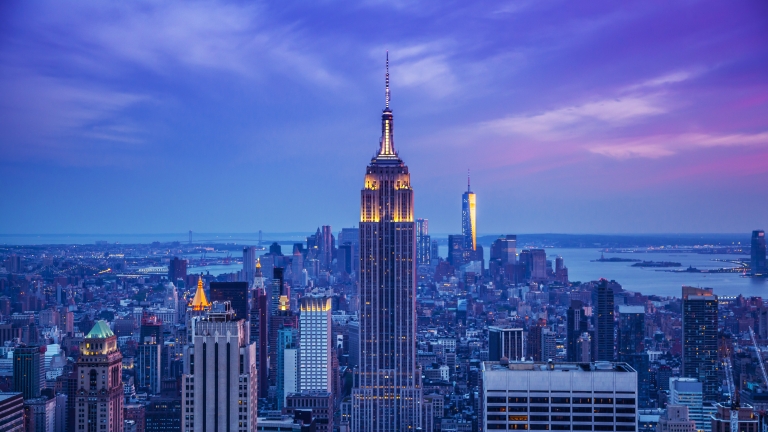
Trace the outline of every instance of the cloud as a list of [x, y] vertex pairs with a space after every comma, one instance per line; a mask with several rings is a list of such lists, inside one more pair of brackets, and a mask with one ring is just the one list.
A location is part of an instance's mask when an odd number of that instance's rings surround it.
[[612, 127], [630, 122], [637, 119], [665, 113], [666, 109], [661, 102], [658, 95], [651, 95], [626, 97], [618, 99], [606, 99], [581, 105], [555, 109], [538, 114], [530, 115], [511, 116], [484, 122], [479, 125], [480, 129], [486, 130], [499, 135], [522, 135], [542, 140], [554, 140], [573, 135], [574, 130], [585, 129], [590, 126], [603, 128], [607, 126]]
[[752, 134], [686, 134], [653, 136], [596, 145], [587, 147], [590, 152], [617, 159], [644, 158], [654, 159], [700, 148], [743, 146], [768, 146], [768, 132], [761, 132]]

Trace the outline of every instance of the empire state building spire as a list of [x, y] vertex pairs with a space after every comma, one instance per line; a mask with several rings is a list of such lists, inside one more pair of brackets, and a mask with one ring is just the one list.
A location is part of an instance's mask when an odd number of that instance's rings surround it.
[[389, 160], [395, 161], [399, 161], [398, 155], [394, 148], [393, 131], [393, 118], [392, 111], [390, 107], [389, 67], [388, 52], [387, 50], [386, 59], [385, 86], [385, 108], [382, 115], [382, 135], [380, 141], [380, 150], [374, 160], [381, 162], [385, 162]]

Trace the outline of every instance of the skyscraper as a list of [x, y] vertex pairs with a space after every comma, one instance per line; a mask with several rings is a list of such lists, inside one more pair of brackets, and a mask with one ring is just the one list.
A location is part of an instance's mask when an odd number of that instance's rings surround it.
[[509, 264], [514, 264], [516, 261], [516, 235], [507, 235], [501, 237], [493, 242], [490, 252], [490, 260], [498, 260], [502, 266]]
[[75, 431], [86, 432], [123, 432], [123, 409], [122, 356], [117, 346], [117, 339], [105, 321], [98, 321], [80, 344], [80, 355], [76, 364], [75, 399], [73, 406], [74, 411], [68, 414], [75, 417]]
[[448, 240], [448, 255], [447, 260], [453, 267], [458, 268], [468, 262], [468, 256], [465, 247], [465, 237], [462, 235], [449, 235]]
[[182, 280], [186, 280], [187, 274], [187, 266], [188, 262], [184, 259], [179, 259], [178, 257], [174, 257], [169, 264], [169, 269], [168, 276], [169, 280], [173, 283], [180, 279]]
[[431, 260], [431, 238], [428, 233], [428, 220], [420, 218], [416, 220], [416, 232], [417, 254], [417, 265], [429, 265]]
[[505, 328], [494, 326], [488, 327], [489, 335], [489, 361], [499, 361], [502, 357], [510, 361], [521, 361], [525, 359], [524, 348], [524, 333], [522, 328]]
[[682, 376], [689, 378], [694, 378], [701, 382], [703, 387], [703, 399], [705, 403], [717, 402], [719, 394], [718, 389], [719, 385], [718, 372], [719, 367], [717, 335], [718, 329], [718, 298], [713, 293], [713, 288], [699, 288], [684, 286], [682, 290], [682, 327], [683, 337]]
[[577, 342], [579, 338], [588, 328], [588, 323], [585, 316], [582, 302], [578, 300], [572, 300], [569, 308], [566, 312], [566, 358], [568, 362], [575, 362], [579, 360]]
[[243, 249], [243, 264], [242, 275], [241, 280], [247, 283], [249, 287], [253, 285], [254, 281], [256, 266], [256, 248], [252, 246], [248, 246]]
[[256, 364], [259, 384], [258, 388], [259, 398], [266, 398], [268, 389], [268, 329], [269, 317], [268, 298], [263, 288], [257, 288], [252, 291], [252, 301], [250, 315], [250, 342], [255, 344], [256, 350]]
[[334, 237], [330, 226], [324, 225], [322, 228], [319, 247], [321, 267], [325, 270], [330, 270], [332, 265], [334, 248]]
[[185, 409], [182, 429], [197, 432], [247, 432], [255, 430], [255, 424], [257, 416], [257, 375], [255, 363], [255, 345], [248, 342], [245, 320], [236, 318], [229, 304], [214, 302], [209, 310], [195, 326], [190, 356], [185, 367], [187, 373], [184, 377], [184, 387], [182, 405]]
[[593, 290], [592, 295], [593, 317], [593, 323], [595, 331], [595, 346], [596, 350], [593, 354], [596, 361], [614, 361], [614, 331], [615, 327], [614, 318], [614, 293], [612, 288], [606, 279], [601, 279]]
[[333, 372], [331, 368], [332, 345], [331, 322], [331, 299], [327, 297], [302, 297], [300, 301], [299, 330], [299, 391], [319, 390], [333, 392], [332, 383]]
[[467, 191], [462, 196], [462, 233], [465, 241], [464, 248], [468, 251], [475, 251], [477, 246], [476, 231], [476, 197], [475, 193], [471, 191], [470, 184], [470, 178], [468, 173]]
[[159, 394], [161, 387], [161, 345], [158, 344], [158, 340], [153, 336], [147, 336], [142, 339], [140, 344], [137, 348], [136, 363], [136, 382], [139, 388], [146, 389], [152, 394]]
[[650, 398], [650, 377], [649, 358], [645, 350], [645, 308], [642, 306], [627, 306], [619, 305], [617, 355], [619, 361], [628, 363], [633, 369], [637, 370], [639, 402], [640, 407], [645, 407], [649, 406]]
[[765, 275], [767, 270], [766, 263], [766, 245], [765, 234], [763, 230], [756, 230], [752, 232], [751, 245], [751, 271], [753, 275]]
[[218, 302], [222, 303], [227, 301], [231, 303], [231, 307], [235, 314], [235, 319], [248, 319], [248, 282], [210, 282], [210, 296], [212, 302]]
[[352, 431], [359, 432], [407, 431], [421, 427], [421, 410], [422, 392], [416, 360], [416, 316], [415, 311], [416, 283], [414, 197], [408, 169], [395, 151], [393, 139], [393, 114], [389, 106], [390, 98], [388, 63], [387, 59], [386, 88], [386, 102], [382, 117], [382, 133], [379, 150], [366, 169], [365, 184], [361, 194], [360, 233], [361, 262], [360, 279], [360, 347], [358, 383], [352, 394]]
[[40, 398], [41, 390], [44, 385], [45, 380], [44, 361], [43, 361], [46, 350], [46, 346], [22, 346], [14, 349], [13, 354], [13, 387], [14, 391], [23, 393], [24, 399]]

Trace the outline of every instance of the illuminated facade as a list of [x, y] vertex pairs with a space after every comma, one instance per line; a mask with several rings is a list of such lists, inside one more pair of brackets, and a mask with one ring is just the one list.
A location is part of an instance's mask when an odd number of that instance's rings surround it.
[[476, 228], [476, 195], [471, 191], [470, 184], [470, 180], [468, 175], [468, 187], [466, 192], [462, 196], [462, 233], [464, 237], [465, 244], [464, 246], [466, 251], [474, 251], [477, 249]]
[[299, 391], [321, 390], [332, 393], [333, 389], [332, 383], [333, 373], [331, 367], [332, 345], [331, 322], [331, 299], [327, 297], [302, 297], [300, 301], [299, 330]]
[[420, 384], [420, 371], [416, 365], [416, 327], [415, 304], [416, 276], [416, 245], [413, 192], [408, 169], [395, 151], [393, 140], [393, 116], [390, 108], [389, 77], [387, 60], [386, 87], [386, 104], [382, 116], [382, 134], [379, 151], [366, 170], [364, 188], [361, 192], [360, 239], [360, 273], [359, 290], [360, 300], [358, 385], [352, 392], [352, 430], [358, 432], [407, 431], [421, 427], [421, 410], [422, 390]]
[[75, 430], [82, 432], [123, 432], [123, 407], [122, 356], [117, 346], [117, 339], [105, 321], [97, 321], [92, 330], [85, 336], [84, 341], [80, 343], [80, 354], [76, 366], [76, 384], [74, 412], [70, 414], [75, 416]]

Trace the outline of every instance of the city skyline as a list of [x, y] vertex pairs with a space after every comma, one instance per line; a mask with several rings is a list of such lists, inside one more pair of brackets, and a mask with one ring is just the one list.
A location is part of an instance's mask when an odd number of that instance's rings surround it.
[[[374, 115], [380, 102], [380, 57], [389, 48], [396, 85], [392, 94], [403, 117], [398, 133], [422, 197], [414, 217], [429, 219], [433, 233], [461, 232], [460, 200], [466, 169], [472, 169], [481, 233], [571, 232], [575, 233], [746, 232], [764, 227], [768, 201], [759, 198], [767, 175], [768, 139], [764, 49], [768, 40], [762, 3], [608, 3], [582, 8], [566, 4], [499, 3], [485, 5], [370, 3], [345, 11], [322, 7], [260, 4], [120, 5], [76, 4], [65, 9], [53, 3], [2, 5], [7, 24], [0, 34], [0, 74], [5, 95], [0, 136], [1, 182], [11, 186], [1, 208], [4, 234], [214, 232], [282, 232], [325, 224], [338, 228], [355, 224], [357, 166], [370, 155]], [[387, 34], [369, 34], [368, 27], [391, 21]], [[706, 208], [707, 217], [688, 215], [693, 208]], [[250, 199], [242, 199], [242, 184], [254, 191]]]

